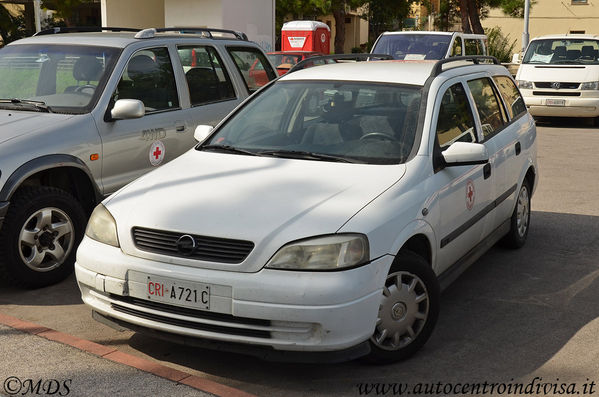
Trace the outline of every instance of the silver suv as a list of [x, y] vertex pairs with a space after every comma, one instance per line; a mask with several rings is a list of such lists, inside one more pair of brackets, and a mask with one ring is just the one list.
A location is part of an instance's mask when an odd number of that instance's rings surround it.
[[57, 282], [72, 273], [76, 248], [83, 235], [87, 217], [99, 201], [148, 171], [175, 158], [194, 145], [193, 131], [198, 124], [214, 125], [254, 91], [278, 75], [259, 46], [248, 41], [244, 33], [215, 29], [174, 28], [137, 30], [100, 28], [94, 32], [67, 32], [57, 29], [12, 43], [0, 50], [0, 206], [0, 273], [15, 284], [26, 287], [39, 287]]

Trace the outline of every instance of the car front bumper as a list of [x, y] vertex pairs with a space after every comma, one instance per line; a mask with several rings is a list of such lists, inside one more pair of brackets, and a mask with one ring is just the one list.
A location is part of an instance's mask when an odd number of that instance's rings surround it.
[[[522, 90], [525, 103], [531, 115], [535, 116], [558, 117], [594, 117], [599, 116], [599, 92], [593, 91], [574, 91], [581, 96], [563, 96], [558, 92], [553, 93], [554, 95], [547, 96], [539, 95], [533, 95], [532, 92], [538, 90]], [[547, 104], [549, 100], [564, 100], [563, 106]]]
[[[140, 327], [163, 333], [215, 341], [269, 347], [275, 350], [305, 352], [331, 352], [352, 348], [369, 339], [374, 330], [385, 279], [394, 257], [386, 255], [358, 268], [332, 272], [304, 272], [263, 269], [256, 273], [242, 273], [193, 268], [154, 261], [126, 255], [118, 248], [99, 243], [86, 237], [79, 247], [75, 269], [83, 301], [103, 317], [135, 330]], [[186, 308], [151, 301], [139, 296], [139, 285], [145, 275], [211, 285], [210, 311]]]

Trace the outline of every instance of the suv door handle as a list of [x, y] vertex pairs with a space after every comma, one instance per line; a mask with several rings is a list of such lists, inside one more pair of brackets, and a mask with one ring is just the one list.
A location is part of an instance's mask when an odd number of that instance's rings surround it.
[[176, 126], [176, 132], [184, 132], [186, 128], [185, 129], [185, 125], [180, 125], [182, 126]]
[[483, 167], [483, 173], [484, 179], [488, 179], [491, 175], [491, 165], [492, 164], [488, 163]]
[[515, 150], [516, 156], [520, 154], [521, 150], [521, 146], [520, 142], [517, 142], [515, 145]]

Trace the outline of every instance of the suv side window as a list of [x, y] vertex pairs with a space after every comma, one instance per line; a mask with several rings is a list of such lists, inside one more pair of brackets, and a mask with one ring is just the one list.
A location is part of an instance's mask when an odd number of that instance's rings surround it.
[[250, 93], [254, 92], [259, 88], [265, 85], [271, 80], [277, 77], [277, 73], [273, 70], [265, 56], [256, 48], [246, 47], [229, 47], [228, 50], [235, 64], [243, 78], [247, 88]]
[[202, 46], [183, 46], [178, 48], [178, 52], [185, 74], [189, 90], [191, 105], [196, 105], [236, 98], [232, 83], [222, 61], [214, 48]]
[[436, 132], [439, 145], [442, 151], [456, 141], [465, 142], [476, 142], [475, 128], [474, 127], [475, 123], [470, 104], [463, 86], [460, 82], [452, 86], [444, 93], [439, 110]]
[[460, 37], [456, 37], [452, 47], [451, 56], [462, 56], [462, 38]]
[[526, 112], [526, 107], [523, 99], [514, 83], [509, 77], [505, 76], [494, 76], [493, 78], [503, 98], [507, 108], [508, 113], [511, 119], [517, 118], [517, 117]]
[[468, 81], [468, 86], [472, 94], [480, 119], [484, 140], [487, 140], [505, 125], [507, 121], [504, 108], [501, 105], [491, 82], [489, 78], [482, 78]]
[[179, 108], [179, 103], [173, 69], [167, 48], [161, 47], [141, 50], [135, 53], [130, 59], [118, 85], [115, 94], [114, 99], [136, 99], [141, 100], [144, 104], [146, 109], [146, 113], [168, 110]]

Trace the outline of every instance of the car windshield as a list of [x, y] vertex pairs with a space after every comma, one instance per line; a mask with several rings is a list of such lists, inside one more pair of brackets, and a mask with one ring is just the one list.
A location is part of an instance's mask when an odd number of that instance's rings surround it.
[[215, 150], [239, 154], [296, 158], [310, 160], [337, 161], [376, 164], [393, 164], [405, 162], [411, 151], [415, 139], [420, 106], [422, 87], [390, 84], [329, 81], [309, 81], [279, 82], [262, 92], [234, 115], [208, 140], [197, 150]]
[[451, 35], [427, 34], [384, 34], [378, 41], [371, 53], [391, 55], [394, 59], [403, 60], [438, 60], [444, 58], [447, 53], [451, 39]]
[[0, 102], [0, 108], [21, 109], [30, 110], [30, 107], [24, 109], [20, 104], [30, 101], [35, 101], [45, 105], [50, 111], [76, 114], [89, 112], [99, 97], [119, 51], [118, 49], [101, 47], [70, 45], [47, 45], [9, 45], [0, 50], [0, 99], [9, 100]]
[[297, 55], [281, 54], [267, 54], [268, 57], [274, 65], [278, 67], [280, 65], [288, 65], [292, 66], [299, 62], [301, 57], [301, 56]]
[[535, 40], [531, 42], [527, 50], [523, 59], [523, 63], [536, 64], [599, 64], [598, 56], [599, 54], [599, 41], [590, 39], [547, 39]]

